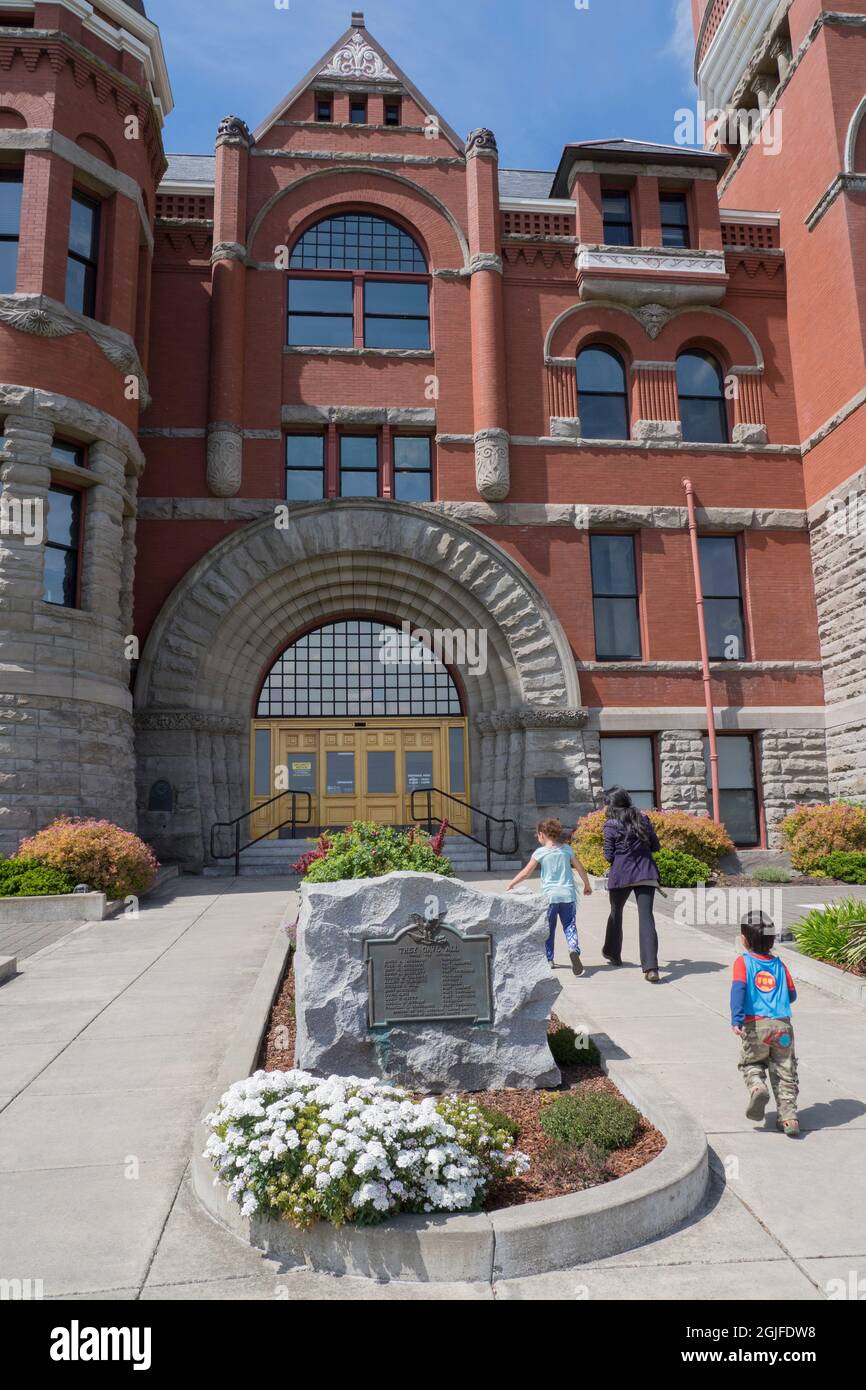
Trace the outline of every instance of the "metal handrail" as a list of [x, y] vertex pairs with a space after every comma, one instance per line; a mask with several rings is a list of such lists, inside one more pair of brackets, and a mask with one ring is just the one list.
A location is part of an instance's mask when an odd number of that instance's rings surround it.
[[[426, 824], [430, 833], [432, 833], [434, 818], [432, 812], [432, 797], [436, 795], [461, 807], [484, 819], [485, 825], [485, 839], [483, 840], [449, 823], [449, 828], [455, 833], [483, 847], [486, 851], [487, 871], [492, 872], [492, 854], [507, 858], [517, 855], [519, 844], [519, 832], [517, 824], [513, 819], [497, 817], [453, 795], [435, 787], [413, 789], [410, 798], [410, 809], [413, 821], [420, 824]], [[493, 849], [490, 832], [492, 824], [511, 826], [513, 833], [513, 847]], [[426, 797], [427, 812], [426, 816], [420, 816], [416, 813], [415, 798], [420, 795]]]
[[[219, 861], [235, 858], [235, 878], [240, 874], [240, 854], [290, 824], [292, 828], [292, 839], [298, 826], [310, 825], [312, 818], [312, 795], [305, 791], [286, 790], [267, 801], [243, 813], [232, 821], [215, 823], [211, 826], [210, 837], [210, 853], [213, 860]], [[277, 825], [271, 827], [263, 834], [241, 846], [240, 826], [243, 821], [282, 800], [285, 797], [292, 797], [292, 814]], [[233, 829], [235, 833], [234, 850], [228, 854], [217, 854], [215, 847], [216, 833], [225, 829]], [[306, 816], [303, 820], [297, 813], [297, 797], [306, 798]]]

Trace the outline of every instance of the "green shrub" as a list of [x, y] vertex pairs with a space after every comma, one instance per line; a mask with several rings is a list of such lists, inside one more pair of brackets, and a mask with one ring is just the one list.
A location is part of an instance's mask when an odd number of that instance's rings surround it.
[[450, 876], [454, 873], [450, 861], [437, 853], [426, 833], [418, 828], [405, 831], [376, 823], [356, 821], [344, 830], [327, 838], [325, 852], [306, 867], [306, 882], [327, 882], [378, 877], [395, 871], [415, 871]]
[[0, 860], [0, 897], [25, 896], [45, 896], [71, 893], [76, 884], [69, 876], [33, 858], [13, 858], [8, 860]]
[[105, 893], [111, 900], [145, 892], [152, 884], [159, 865], [150, 848], [134, 834], [104, 820], [60, 818], [21, 844], [19, 854], [23, 857], [33, 857], [72, 879], [73, 887], [82, 883], [94, 891]]
[[[695, 816], [679, 811], [649, 811], [648, 816], [655, 829], [663, 849], [689, 855], [712, 870], [717, 869], [721, 859], [734, 852], [734, 846], [725, 828], [704, 816]], [[589, 872], [604, 877], [609, 867], [603, 853], [603, 830], [607, 814], [603, 809], [584, 817], [577, 825], [573, 840], [573, 849]], [[673, 883], [669, 886], [686, 886]]]
[[540, 1124], [545, 1132], [555, 1143], [580, 1145], [591, 1142], [605, 1153], [628, 1146], [635, 1137], [640, 1121], [639, 1112], [621, 1097], [604, 1092], [597, 1092], [586, 1095], [568, 1095], [556, 1100], [540, 1112]]
[[520, 1130], [519, 1124], [504, 1112], [496, 1108], [486, 1106], [476, 1101], [475, 1108], [485, 1123], [490, 1127], [491, 1131], [500, 1135], [505, 1135], [512, 1143], [517, 1140]]
[[842, 802], [834, 802], [829, 804], [799, 806], [781, 822], [781, 829], [788, 843], [794, 867], [806, 873], [824, 872], [823, 862], [835, 852], [866, 851], [866, 807]]
[[791, 876], [786, 870], [770, 866], [756, 868], [752, 873], [752, 877], [759, 882], [783, 884], [789, 884], [791, 881]]
[[866, 904], [856, 899], [851, 898], [840, 900], [825, 907], [813, 909], [791, 928], [800, 951], [806, 956], [839, 965], [847, 965], [845, 953], [851, 943], [852, 927], [866, 925]]
[[842, 953], [842, 961], [846, 968], [861, 974], [866, 974], [866, 922], [862, 925], [855, 926], [849, 930], [848, 939]]
[[856, 851], [847, 852], [837, 851], [825, 857], [820, 866], [821, 871], [829, 877], [845, 883], [862, 885], [866, 883], [866, 852]]
[[577, 1035], [573, 1029], [563, 1025], [547, 1035], [549, 1046], [555, 1062], [561, 1067], [580, 1065], [598, 1065], [600, 1058], [599, 1050], [593, 1040], [589, 1038], [585, 1047], [578, 1047], [577, 1042]]
[[694, 887], [701, 883], [706, 883], [713, 873], [710, 867], [690, 854], [668, 849], [664, 847], [653, 856], [660, 873], [660, 882], [663, 887], [681, 888]]
[[539, 1155], [533, 1162], [533, 1173], [549, 1187], [565, 1188], [570, 1191], [578, 1191], [604, 1183], [606, 1176], [606, 1153], [595, 1144], [589, 1142], [580, 1146], [569, 1144], [554, 1144]]

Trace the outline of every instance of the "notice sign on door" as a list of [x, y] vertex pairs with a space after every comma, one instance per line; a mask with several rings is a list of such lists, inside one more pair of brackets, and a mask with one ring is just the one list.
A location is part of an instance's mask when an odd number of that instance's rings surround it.
[[309, 761], [305, 762], [301, 762], [293, 761], [291, 764], [291, 772], [308, 773], [311, 771], [311, 764]]

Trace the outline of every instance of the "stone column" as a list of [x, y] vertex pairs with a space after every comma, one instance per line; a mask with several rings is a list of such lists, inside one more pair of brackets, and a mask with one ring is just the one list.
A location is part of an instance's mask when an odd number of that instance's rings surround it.
[[734, 400], [734, 410], [735, 422], [733, 432], [733, 442], [752, 445], [765, 445], [768, 441], [768, 432], [765, 419], [762, 387], [763, 377], [763, 369], [734, 368], [731, 374], [736, 380], [737, 390]]
[[137, 551], [136, 541], [137, 525], [136, 503], [138, 488], [138, 479], [130, 477], [127, 481], [127, 492], [133, 506], [132, 512], [124, 515], [123, 522], [120, 609], [119, 619], [124, 636], [132, 634], [134, 619], [134, 582]]
[[661, 779], [660, 797], [662, 809], [685, 811], [692, 814], [707, 815], [707, 771], [703, 751], [703, 735], [701, 730], [671, 730], [662, 732], [659, 737], [659, 756]]
[[50, 461], [54, 430], [53, 425], [33, 416], [11, 415], [6, 416], [4, 445], [0, 460], [0, 601], [4, 627], [32, 629], [31, 604], [44, 596], [44, 544], [50, 482]]
[[634, 423], [632, 431], [634, 439], [679, 442], [682, 438], [682, 428], [679, 416], [679, 407], [677, 391], [676, 362], [639, 361], [632, 363], [637, 395], [637, 418]]
[[471, 133], [467, 141], [467, 178], [471, 287], [471, 333], [476, 475], [477, 491], [487, 501], [499, 501], [507, 497], [510, 489], [510, 444], [505, 373], [504, 321], [502, 283], [502, 265], [499, 243], [500, 212], [498, 186], [498, 152], [493, 132], [481, 129]]
[[786, 843], [778, 828], [781, 821], [798, 805], [827, 802], [829, 797], [827, 747], [824, 730], [784, 729], [763, 730], [759, 735], [759, 767], [769, 848], [785, 849]]
[[246, 213], [249, 152], [253, 140], [246, 124], [234, 115], [222, 120], [217, 134], [211, 320], [209, 414], [207, 449], [207, 480], [212, 495], [228, 498], [238, 493], [242, 479], [242, 429], [246, 284]]
[[100, 481], [87, 491], [84, 536], [81, 564], [81, 603], [84, 610], [118, 621], [120, 615], [123, 557], [123, 518], [126, 457], [121, 450], [103, 441], [97, 441], [90, 446], [88, 452], [89, 472]]

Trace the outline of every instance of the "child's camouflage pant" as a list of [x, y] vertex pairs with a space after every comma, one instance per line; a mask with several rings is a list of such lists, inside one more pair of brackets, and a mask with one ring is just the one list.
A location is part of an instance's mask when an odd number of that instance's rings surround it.
[[780, 1120], [797, 1118], [798, 1078], [793, 1025], [790, 1019], [758, 1019], [746, 1021], [741, 1039], [741, 1053], [739, 1068], [750, 1091], [766, 1083], [766, 1073], [769, 1072], [770, 1083], [776, 1100], [778, 1115]]

